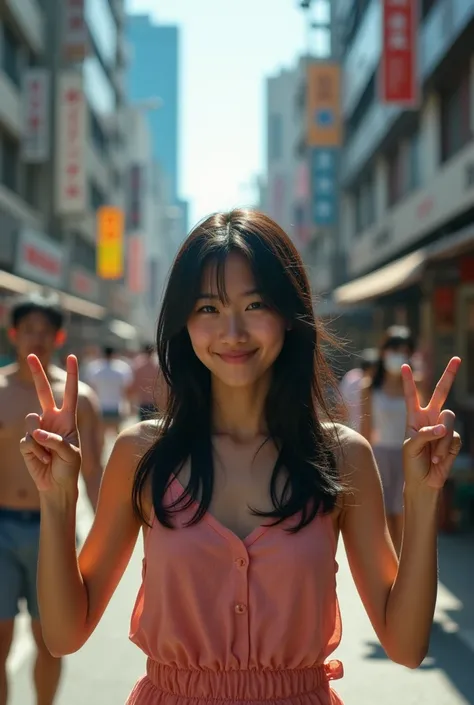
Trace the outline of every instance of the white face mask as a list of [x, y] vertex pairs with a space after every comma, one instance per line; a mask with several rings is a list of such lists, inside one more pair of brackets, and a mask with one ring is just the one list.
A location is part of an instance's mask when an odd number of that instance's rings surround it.
[[409, 362], [409, 358], [405, 354], [393, 352], [386, 355], [384, 359], [384, 366], [387, 372], [393, 374], [401, 374], [401, 367]]

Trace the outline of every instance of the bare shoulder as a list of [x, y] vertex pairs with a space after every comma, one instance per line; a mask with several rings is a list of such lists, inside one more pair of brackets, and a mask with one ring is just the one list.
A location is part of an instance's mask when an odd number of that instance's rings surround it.
[[372, 448], [369, 442], [358, 432], [342, 424], [337, 423], [324, 426], [333, 439], [334, 443], [333, 447], [341, 480], [346, 486], [351, 487], [358, 486], [363, 479], [362, 476], [368, 472], [373, 473], [374, 465]]
[[159, 424], [154, 420], [146, 420], [133, 425], [123, 430], [118, 436], [114, 448], [118, 447], [127, 452], [133, 453], [140, 458], [150, 449], [157, 439], [159, 432]]

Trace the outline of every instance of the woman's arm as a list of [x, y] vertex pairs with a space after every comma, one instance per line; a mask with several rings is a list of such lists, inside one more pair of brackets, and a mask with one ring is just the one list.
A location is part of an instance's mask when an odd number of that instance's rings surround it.
[[75, 652], [87, 641], [97, 625], [120, 580], [132, 554], [140, 528], [140, 524], [132, 509], [131, 497], [132, 485], [138, 459], [144, 450], [140, 437], [140, 427], [136, 426], [122, 433], [117, 440], [104, 474], [96, 513], [93, 525], [78, 559], [75, 544], [77, 496], [64, 496], [61, 502], [44, 495], [41, 501], [41, 520], [38, 589], [41, 622], [46, 645], [53, 655], [61, 656]]
[[381, 483], [370, 445], [360, 436], [346, 429], [341, 437], [345, 439], [346, 450], [341, 461], [342, 471], [352, 490], [345, 498], [341, 521], [341, 529], [352, 574], [366, 611], [384, 649], [391, 660], [411, 668], [418, 667], [427, 653], [434, 612], [437, 585], [436, 520], [436, 492], [431, 499], [421, 501], [405, 497], [405, 516], [403, 544], [399, 564], [392, 544], [386, 523]]

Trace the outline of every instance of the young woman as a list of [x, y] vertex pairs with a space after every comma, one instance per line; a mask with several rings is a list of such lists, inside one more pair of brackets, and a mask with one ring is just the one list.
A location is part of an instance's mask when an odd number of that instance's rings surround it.
[[361, 414], [361, 432], [372, 445], [381, 478], [388, 526], [394, 546], [398, 555], [401, 548], [403, 529], [404, 476], [403, 463], [403, 442], [405, 438], [407, 414], [402, 374], [402, 366], [410, 363], [415, 350], [414, 340], [409, 329], [403, 326], [393, 326], [387, 330], [381, 345], [378, 364], [372, 381], [368, 381], [362, 392]]
[[322, 389], [327, 370], [321, 351], [321, 331], [313, 313], [310, 288], [300, 257], [288, 237], [272, 220], [257, 212], [239, 210], [212, 216], [194, 229], [179, 252], [171, 272], [159, 320], [157, 338], [160, 365], [169, 386], [168, 406], [160, 424], [146, 421], [120, 434], [105, 472], [93, 527], [77, 560], [75, 545], [77, 483], [81, 454], [75, 419], [78, 362], [70, 356], [63, 407], [56, 408], [39, 360], [29, 357], [43, 415], [29, 414], [22, 453], [41, 494], [41, 538], [38, 591], [45, 642], [53, 654], [69, 654], [82, 647], [96, 627], [128, 563], [141, 527], [145, 535], [142, 585], [132, 615], [130, 638], [148, 655], [147, 674], [134, 686], [128, 705], [163, 705], [276, 701], [290, 705], [327, 705], [341, 702], [328, 683], [342, 675], [342, 664], [329, 658], [340, 642], [341, 628], [336, 592], [336, 544], [341, 532], [357, 588], [382, 645], [391, 659], [408, 667], [418, 667], [427, 652], [437, 587], [436, 514], [439, 494], [460, 445], [452, 412], [441, 410], [460, 362], [456, 357], [449, 364], [428, 407], [420, 408], [410, 368], [404, 366], [403, 375], [409, 416], [408, 439], [404, 447], [405, 491], [405, 538], [399, 565], [386, 528], [381, 485], [370, 446], [358, 433], [333, 425], [325, 417]]

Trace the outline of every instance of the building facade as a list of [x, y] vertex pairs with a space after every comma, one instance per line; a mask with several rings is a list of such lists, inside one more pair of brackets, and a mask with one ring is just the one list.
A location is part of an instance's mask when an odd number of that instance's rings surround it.
[[179, 221], [178, 243], [182, 242], [189, 228], [188, 215], [188, 203], [182, 197], [180, 186], [180, 63], [179, 32], [178, 27], [154, 24], [148, 15], [129, 15], [127, 22], [127, 35], [130, 48], [130, 58], [127, 74], [127, 91], [132, 103], [140, 104], [144, 101], [156, 100], [157, 109], [149, 112], [148, 117], [152, 138], [153, 155], [158, 166], [162, 184], [168, 194], [170, 205], [180, 210], [179, 217], [173, 219], [174, 226]]
[[[337, 56], [337, 41], [332, 41], [335, 16], [333, 5], [325, 0], [314, 0], [300, 5], [306, 13], [308, 43], [302, 56], [293, 69], [281, 71], [279, 75], [267, 79], [267, 160], [265, 178], [265, 209], [291, 236], [304, 260], [313, 292], [319, 299], [318, 310], [320, 315], [327, 315], [331, 309], [331, 291], [344, 274], [344, 259], [340, 253], [339, 192], [338, 176], [342, 143], [341, 88], [341, 73]], [[324, 48], [314, 41], [316, 33], [325, 39]]]
[[383, 328], [392, 323], [410, 324], [418, 338], [428, 378], [435, 381], [451, 354], [460, 354], [464, 359], [453, 401], [466, 428], [466, 436], [474, 444], [470, 429], [474, 404], [474, 210], [474, 4], [471, 0], [421, 0], [419, 6], [416, 78], [419, 86], [419, 104], [409, 111], [401, 106], [384, 104], [380, 99], [379, 84], [382, 53], [382, 0], [338, 1], [337, 10], [343, 50], [343, 108], [345, 140], [341, 161], [342, 202], [341, 207], [341, 233], [347, 257], [347, 282], [335, 290], [335, 300], [350, 314], [351, 308], [369, 303], [373, 312], [371, 331], [375, 343]]
[[[96, 275], [96, 215], [98, 207], [107, 204], [123, 207], [126, 133], [123, 120], [126, 98], [124, 79], [126, 55], [124, 35], [125, 17], [122, 0], [84, 0], [83, 4], [71, 0], [13, 0], [2, 4], [0, 11], [1, 62], [0, 67], [0, 215], [2, 234], [0, 261], [0, 282], [4, 325], [10, 296], [40, 288], [58, 291], [67, 314], [70, 345], [78, 351], [85, 342], [100, 339], [122, 345], [110, 325], [117, 320], [127, 321], [130, 314], [125, 281], [103, 282]], [[2, 350], [6, 345], [3, 331]]]
[[165, 181], [158, 165], [153, 156], [153, 140], [147, 118], [147, 111], [131, 105], [128, 110], [127, 123], [129, 138], [127, 144], [127, 166], [128, 180], [126, 213], [127, 217], [127, 237], [128, 241], [127, 276], [133, 311], [132, 320], [141, 340], [150, 343], [154, 342], [156, 331], [155, 324], [166, 278], [174, 255], [177, 249], [177, 244], [173, 242], [169, 219], [170, 206]]

